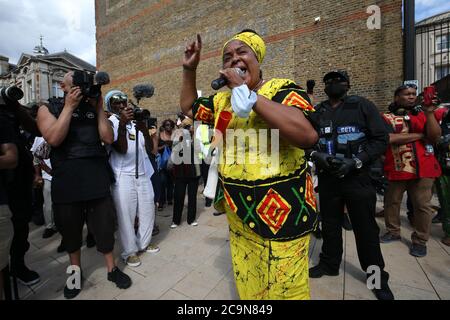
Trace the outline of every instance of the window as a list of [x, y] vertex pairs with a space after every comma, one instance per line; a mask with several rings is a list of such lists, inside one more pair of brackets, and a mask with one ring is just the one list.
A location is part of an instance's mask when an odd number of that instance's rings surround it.
[[27, 82], [28, 100], [27, 102], [31, 102], [33, 99], [33, 93], [32, 82], [31, 80]]
[[64, 97], [64, 93], [61, 88], [59, 82], [55, 81], [53, 81], [52, 86], [52, 97], [54, 97], [59, 98]]
[[450, 65], [445, 65], [447, 66], [436, 66], [436, 70], [435, 68], [436, 74], [436, 81], [441, 79], [449, 74], [450, 74]]
[[437, 51], [449, 50], [450, 48], [450, 34], [445, 34], [447, 35], [441, 35], [436, 37]]

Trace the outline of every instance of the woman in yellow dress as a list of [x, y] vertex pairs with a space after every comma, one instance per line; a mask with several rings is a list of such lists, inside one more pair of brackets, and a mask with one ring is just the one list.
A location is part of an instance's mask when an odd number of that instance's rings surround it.
[[[226, 212], [230, 227], [230, 245], [236, 284], [241, 299], [309, 299], [308, 261], [309, 235], [317, 225], [316, 206], [312, 182], [303, 150], [314, 146], [319, 138], [307, 118], [307, 114], [314, 111], [306, 92], [289, 79], [263, 80], [260, 66], [265, 57], [266, 47], [262, 38], [252, 30], [244, 30], [225, 43], [223, 50], [223, 68], [220, 72], [230, 90], [219, 92], [208, 98], [198, 98], [196, 84], [196, 70], [199, 64], [202, 44], [200, 34], [197, 39], [186, 47], [183, 62], [183, 79], [180, 103], [183, 112], [196, 120], [217, 126], [219, 115], [222, 111], [232, 112], [233, 116], [227, 128], [242, 135], [256, 134], [259, 138], [256, 143], [246, 142], [234, 146], [234, 136], [226, 136], [223, 155], [218, 166], [220, 193], [216, 196]], [[275, 144], [279, 146], [278, 154], [270, 151]], [[233, 147], [226, 146], [232, 143]]]

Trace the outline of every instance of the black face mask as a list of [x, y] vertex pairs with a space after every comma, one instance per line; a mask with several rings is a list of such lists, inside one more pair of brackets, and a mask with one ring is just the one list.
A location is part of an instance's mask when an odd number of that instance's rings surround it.
[[334, 99], [341, 99], [346, 96], [347, 90], [347, 86], [340, 83], [330, 83], [332, 84], [328, 84], [325, 88], [325, 92], [329, 98]]

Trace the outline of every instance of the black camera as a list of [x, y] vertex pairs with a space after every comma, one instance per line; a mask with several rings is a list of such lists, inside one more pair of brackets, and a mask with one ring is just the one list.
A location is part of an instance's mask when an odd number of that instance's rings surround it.
[[95, 76], [86, 72], [78, 70], [73, 72], [73, 85], [80, 88], [84, 97], [98, 99], [101, 95], [101, 86], [110, 83], [109, 76], [106, 72], [98, 72]]
[[0, 104], [6, 104], [9, 102], [16, 102], [22, 99], [24, 95], [23, 91], [19, 88], [15, 86], [11, 86], [7, 87], [1, 87], [0, 90]]
[[134, 113], [134, 120], [139, 121], [146, 121], [150, 119], [151, 117], [151, 115], [149, 111], [148, 110], [137, 107], [135, 107], [133, 111]]

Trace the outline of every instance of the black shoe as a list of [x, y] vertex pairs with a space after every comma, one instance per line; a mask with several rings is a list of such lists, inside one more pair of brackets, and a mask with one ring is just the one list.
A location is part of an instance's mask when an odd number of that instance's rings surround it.
[[156, 225], [155, 225], [152, 232], [152, 236], [155, 236], [159, 234], [160, 232], [159, 227]]
[[415, 257], [425, 257], [427, 254], [427, 247], [424, 245], [416, 244], [412, 244], [411, 248], [410, 249], [410, 254]]
[[387, 284], [383, 287], [385, 288], [378, 289], [374, 289], [372, 290], [378, 300], [395, 300], [394, 296], [391, 290]]
[[96, 246], [96, 242], [93, 235], [89, 233], [88, 234], [86, 238], [86, 244], [87, 248], [92, 248]]
[[309, 269], [309, 277], [312, 278], [320, 278], [325, 275], [330, 276], [337, 276], [339, 275], [339, 271], [333, 272], [331, 272], [319, 264], [319, 265], [316, 266]]
[[57, 252], [60, 253], [62, 253], [66, 251], [65, 245], [64, 247], [62, 240], [60, 244], [57, 248]]
[[108, 280], [115, 283], [118, 288], [123, 289], [127, 289], [131, 286], [132, 282], [130, 277], [124, 273], [119, 269], [116, 266], [112, 271], [108, 273]]
[[225, 214], [224, 212], [215, 212], [214, 211], [213, 216], [219, 216]]
[[44, 232], [42, 237], [45, 239], [51, 238], [53, 235], [57, 233], [57, 231], [53, 229], [50, 229], [46, 228]]
[[351, 222], [350, 222], [348, 214], [344, 213], [344, 218], [342, 227], [347, 231], [351, 231], [353, 230]]
[[40, 282], [40, 277], [38, 273], [34, 271], [28, 269], [25, 265], [22, 265], [18, 267], [11, 270], [11, 275], [15, 276], [20, 283], [24, 285], [29, 286], [34, 285]]
[[432, 220], [433, 225], [434, 224], [438, 224], [443, 222], [441, 211], [439, 210], [438, 212]]
[[[67, 283], [66, 286], [64, 288], [64, 297], [69, 300], [72, 299], [74, 299], [81, 291], [81, 286], [80, 288], [76, 288], [70, 289], [68, 288]], [[82, 287], [82, 279], [79, 280], [81, 280], [80, 283]], [[73, 276], [73, 273], [72, 274]]]

